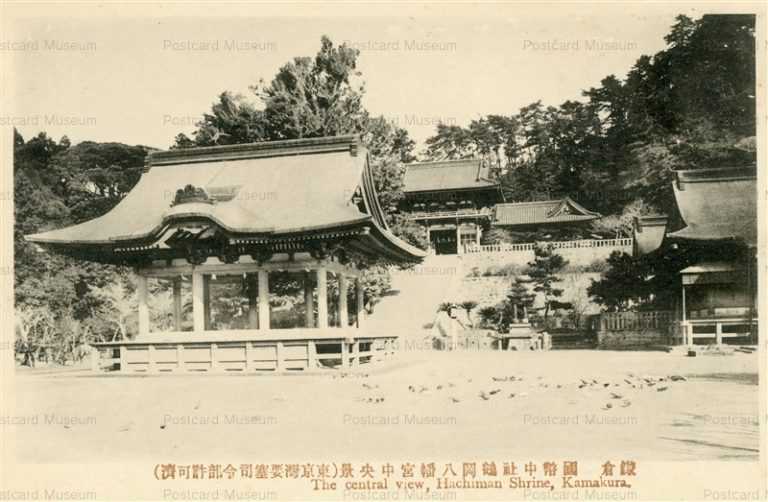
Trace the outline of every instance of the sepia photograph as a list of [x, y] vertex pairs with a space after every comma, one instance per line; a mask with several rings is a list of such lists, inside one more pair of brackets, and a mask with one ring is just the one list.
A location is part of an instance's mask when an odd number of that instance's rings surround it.
[[145, 501], [660, 500], [747, 501], [768, 499], [766, 452], [765, 235], [766, 3], [648, 2], [625, 3], [203, 2], [0, 2], [2, 214], [0, 369], [0, 500]]

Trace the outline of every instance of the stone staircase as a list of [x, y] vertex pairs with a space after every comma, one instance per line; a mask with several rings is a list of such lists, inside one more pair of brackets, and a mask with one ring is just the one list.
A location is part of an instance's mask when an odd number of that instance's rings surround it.
[[374, 310], [368, 317], [367, 326], [372, 332], [390, 332], [400, 337], [401, 344], [405, 342], [422, 343], [431, 335], [431, 325], [435, 319], [438, 306], [443, 302], [455, 300], [454, 296], [460, 285], [463, 273], [460, 257], [455, 255], [430, 255], [419, 265], [412, 269], [403, 271], [395, 269], [391, 270], [392, 290], [375, 305]]

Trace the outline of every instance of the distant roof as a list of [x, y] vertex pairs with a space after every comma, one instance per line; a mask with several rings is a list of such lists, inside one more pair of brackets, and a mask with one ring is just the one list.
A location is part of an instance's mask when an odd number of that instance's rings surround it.
[[702, 262], [684, 269], [680, 271], [682, 283], [683, 285], [704, 284], [716, 284], [739, 283], [743, 284], [747, 281], [746, 268], [738, 264], [731, 262], [723, 262], [715, 261], [713, 262]]
[[697, 274], [702, 273], [725, 272], [740, 270], [741, 268], [731, 262], [703, 262], [688, 267], [680, 271], [680, 274]]
[[600, 213], [589, 211], [568, 197], [562, 199], [543, 201], [496, 204], [493, 224], [502, 226], [542, 224], [553, 223], [588, 221], [597, 219], [601, 217]]
[[664, 239], [668, 218], [666, 215], [644, 215], [646, 216], [635, 217], [633, 223], [634, 251], [635, 255], [642, 255], [647, 254], [659, 249]]
[[[421, 258], [424, 254], [418, 249], [400, 240], [389, 232], [376, 196], [367, 160], [367, 154], [356, 136], [281, 141], [154, 152], [147, 157], [147, 171], [121, 202], [105, 215], [73, 226], [27, 236], [27, 240], [55, 247], [76, 247], [108, 254], [116, 247], [153, 246], [173, 228], [192, 220], [209, 222], [238, 242], [269, 243], [278, 238], [298, 240], [305, 235], [332, 235], [342, 230], [358, 237], [387, 258], [408, 260]], [[356, 193], [362, 196], [366, 212], [351, 201]], [[187, 199], [180, 200], [177, 192], [190, 185]]]
[[489, 167], [479, 160], [453, 160], [446, 161], [415, 163], [407, 165], [404, 180], [404, 192], [417, 192], [466, 189], [486, 189], [499, 187], [499, 182], [491, 179]]
[[757, 241], [757, 186], [756, 169], [752, 167], [725, 168], [679, 171], [673, 187], [679, 211], [686, 225], [683, 229], [667, 234], [671, 238], [694, 240], [740, 240], [749, 245], [755, 245]]

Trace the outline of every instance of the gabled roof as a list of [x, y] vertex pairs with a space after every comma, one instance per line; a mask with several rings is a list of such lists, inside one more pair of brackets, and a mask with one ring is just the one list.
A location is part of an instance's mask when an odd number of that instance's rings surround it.
[[479, 160], [453, 160], [447, 161], [415, 163], [407, 165], [404, 177], [404, 193], [416, 192], [469, 189], [494, 189], [499, 187], [499, 182], [491, 179], [490, 174], [490, 168]]
[[[115, 249], [156, 245], [169, 229], [189, 221], [204, 221], [214, 224], [233, 240], [264, 244], [279, 239], [299, 239], [309, 235], [332, 234], [341, 230], [357, 235], [389, 259], [415, 260], [425, 256], [420, 250], [400, 240], [389, 232], [371, 180], [366, 152], [355, 135], [154, 152], [147, 157], [147, 170], [136, 185], [121, 202], [105, 215], [77, 225], [27, 236], [27, 240], [61, 249], [71, 247], [108, 254]], [[188, 200], [179, 200], [177, 192], [189, 185], [191, 195], [199, 195]], [[352, 201], [354, 193], [361, 195], [364, 203], [361, 207]]]
[[706, 261], [688, 267], [680, 271], [682, 285], [705, 284], [745, 283], [747, 279], [746, 271], [745, 267], [739, 264], [731, 262], [713, 261]]
[[601, 218], [600, 214], [586, 209], [568, 197], [556, 200], [496, 204], [493, 224], [503, 226], [548, 224], [553, 223], [589, 221]]
[[677, 179], [673, 186], [675, 197], [680, 214], [687, 226], [682, 229], [668, 234], [669, 238], [691, 240], [739, 240], [753, 246], [757, 243], [757, 186], [756, 169], [752, 167], [710, 169], [677, 171]]
[[703, 262], [687, 267], [680, 271], [680, 274], [695, 274], [721, 272], [729, 272], [741, 270], [742, 269], [732, 262], [726, 262], [720, 261], [714, 262]]

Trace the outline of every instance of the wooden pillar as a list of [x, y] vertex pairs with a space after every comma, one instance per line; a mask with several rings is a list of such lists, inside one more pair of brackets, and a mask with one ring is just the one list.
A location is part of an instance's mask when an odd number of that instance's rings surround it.
[[457, 253], [458, 255], [462, 254], [461, 245], [461, 238], [460, 225], [457, 221], [456, 227], [456, 231]]
[[317, 327], [322, 329], [328, 327], [328, 309], [327, 286], [327, 272], [325, 267], [321, 266], [316, 270], [317, 276], [317, 289], [318, 307], [317, 305], [318, 312]]
[[686, 292], [685, 285], [683, 285], [682, 288], [681, 306], [682, 310], [682, 322], [685, 323], [686, 321]]
[[426, 232], [427, 248], [429, 251], [432, 247], [430, 237], [431, 237], [430, 233], [430, 229], [429, 222], [425, 221]]
[[260, 269], [258, 272], [258, 307], [259, 330], [270, 330], [270, 315], [269, 292], [269, 276], [267, 270]]
[[686, 289], [684, 284], [682, 285], [681, 306], [681, 327], [683, 338], [683, 342], [685, 345], [692, 346], [693, 344], [693, 328], [689, 326], [687, 321], [686, 306]]
[[363, 327], [365, 320], [364, 290], [362, 282], [362, 279], [358, 277], [355, 281], [356, 295], [356, 299], [357, 325], [358, 329]]
[[205, 308], [204, 303], [204, 293], [203, 274], [195, 269], [192, 274], [192, 286], [193, 308], [193, 324], [195, 332], [201, 332], [205, 331], [205, 316], [204, 312]]
[[148, 347], [148, 372], [153, 373], [157, 372], [156, 356], [156, 351], [154, 345], [149, 344]]
[[348, 350], [348, 346], [345, 340], [342, 339], [340, 343], [340, 350], [341, 368], [345, 368], [349, 365]]
[[122, 346], [119, 346], [119, 351], [120, 371], [122, 372], [126, 372], [128, 368], [127, 357], [127, 349], [124, 345], [120, 345]]
[[305, 314], [305, 326], [308, 328], [315, 328], [314, 311], [313, 286], [310, 273], [306, 272], [304, 276], [304, 297], [306, 313]]
[[351, 366], [356, 367], [360, 365], [360, 342], [356, 339], [351, 345], [352, 352], [351, 361]]
[[247, 373], [251, 368], [251, 361], [253, 348], [252, 343], [253, 342], [247, 341], [245, 342], [244, 357], [245, 355], [244, 369]]
[[721, 346], [722, 342], [722, 334], [723, 336], [722, 327], [722, 323], [718, 322], [717, 321], [715, 325], [716, 337], [716, 344]]
[[476, 233], [476, 244], [478, 248], [481, 244], [481, 241], [482, 229], [481, 225], [476, 223], [475, 225]]
[[316, 345], [313, 340], [307, 340], [307, 363], [308, 369], [313, 369], [317, 367], [317, 356]]
[[518, 307], [516, 303], [513, 303], [512, 306], [513, 312], [513, 316], [512, 323], [514, 324], [518, 323]]
[[138, 303], [138, 321], [139, 335], [143, 335], [148, 334], [150, 330], [149, 325], [148, 293], [148, 281], [146, 276], [142, 275], [138, 275], [137, 289]]
[[212, 372], [218, 371], [218, 357], [217, 352], [218, 346], [215, 342], [210, 344], [210, 349], [209, 353], [210, 357], [210, 368]]
[[248, 310], [249, 329], [258, 329], [258, 321], [259, 317], [258, 306], [258, 293], [259, 293], [257, 277], [253, 274], [247, 274], [246, 277], [248, 292], [249, 312]]
[[348, 303], [347, 299], [348, 289], [348, 279], [343, 273], [339, 275], [339, 291], [338, 312], [339, 324], [341, 328], [347, 328], [349, 324], [348, 317]]
[[204, 325], [204, 329], [207, 330], [211, 329], [210, 310], [210, 284], [211, 276], [206, 274], [202, 275], [203, 295], [203, 305]]
[[276, 371], [282, 371], [285, 369], [284, 362], [284, 350], [283, 343], [278, 341], [275, 346], [276, 362]]
[[177, 331], [182, 331], [182, 281], [180, 276], [173, 279], [173, 308], [174, 330]]

